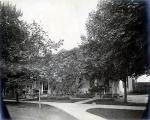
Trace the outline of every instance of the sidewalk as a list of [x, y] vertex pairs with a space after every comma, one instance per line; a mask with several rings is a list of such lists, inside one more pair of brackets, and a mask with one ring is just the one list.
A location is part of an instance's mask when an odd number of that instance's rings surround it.
[[128, 97], [127, 97], [129, 102], [140, 103], [148, 103], [148, 94], [144, 95], [128, 95]]
[[[41, 104], [45, 104], [48, 105], [53, 106], [62, 110], [73, 116], [79, 120], [107, 120], [104, 118], [99, 116], [86, 112], [88, 109], [96, 108], [100, 108], [115, 109], [119, 109], [134, 110], [145, 110], [145, 107], [143, 106], [130, 106], [114, 105], [105, 105], [89, 104], [79, 104], [82, 102], [72, 103], [65, 103], [49, 102], [41, 102]], [[37, 101], [23, 101], [21, 102], [32, 103], [40, 103]], [[93, 99], [88, 99], [91, 100]], [[84, 101], [85, 103], [85, 100]]]
[[[73, 116], [79, 120], [106, 120], [105, 118], [101, 117], [98, 116], [87, 112], [85, 111], [90, 107], [86, 107], [85, 108], [86, 104], [85, 105], [83, 104], [69, 103], [63, 103], [49, 102], [40, 102], [43, 104], [50, 105], [60, 109], [64, 111]], [[30, 102], [31, 103], [39, 103], [37, 102], [33, 101], [35, 102]], [[28, 102], [29, 104], [29, 101], [27, 101]]]
[[[93, 114], [86, 112], [88, 109], [97, 108], [101, 108], [116, 109], [120, 109], [135, 110], [145, 110], [145, 107], [137, 106], [128, 106], [112, 105], [100, 105], [86, 104], [70, 103], [64, 103], [48, 102], [42, 102], [40, 103], [45, 104], [53, 106], [62, 110], [66, 112], [80, 120], [106, 120], [105, 118], [97, 116]], [[31, 103], [39, 103], [37, 102], [33, 101], [35, 102], [29, 102]], [[26, 101], [28, 102], [30, 101]]]

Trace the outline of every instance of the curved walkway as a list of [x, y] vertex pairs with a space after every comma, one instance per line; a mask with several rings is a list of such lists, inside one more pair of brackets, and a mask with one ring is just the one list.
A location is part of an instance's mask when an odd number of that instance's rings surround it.
[[[93, 114], [86, 112], [87, 109], [91, 109], [87, 106], [85, 105], [87, 104], [83, 104], [69, 103], [63, 103], [49, 102], [41, 102], [41, 104], [45, 104], [53, 106], [62, 110], [68, 113], [73, 116], [79, 120], [107, 120], [103, 118]], [[37, 103], [39, 102], [31, 101], [33, 102], [28, 101], [27, 102], [33, 103]]]
[[[145, 107], [139, 106], [128, 106], [112, 105], [102, 105], [88, 104], [72, 103], [64, 103], [48, 102], [42, 102], [40, 103], [45, 104], [53, 106], [65, 111], [66, 112], [80, 120], [106, 120], [105, 118], [92, 114], [87, 112], [86, 110], [93, 108], [101, 108], [116, 109], [121, 109], [136, 110], [145, 110]], [[34, 101], [30, 102], [31, 103], [39, 103]]]
[[[79, 120], [106, 120], [105, 118], [92, 114], [87, 112], [88, 109], [97, 108], [101, 108], [116, 109], [121, 109], [136, 110], [145, 110], [145, 107], [143, 106], [129, 106], [113, 105], [105, 105], [89, 104], [80, 104], [84, 102], [70, 103], [65, 103], [49, 102], [40, 102], [41, 104], [45, 104], [53, 106], [62, 110], [73, 116]], [[37, 101], [23, 101], [21, 102], [34, 103], [40, 103]]]

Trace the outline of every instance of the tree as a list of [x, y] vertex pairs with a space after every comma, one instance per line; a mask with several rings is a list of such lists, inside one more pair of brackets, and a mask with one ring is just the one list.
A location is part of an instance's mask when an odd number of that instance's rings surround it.
[[[78, 93], [78, 90], [82, 87], [83, 71], [84, 73], [83, 66], [83, 61], [84, 59], [82, 55], [82, 50], [78, 48], [74, 48], [74, 49], [67, 51], [68, 50], [63, 50], [61, 51], [57, 54], [53, 56], [53, 79], [54, 79], [56, 83], [55, 84], [56, 91], [57, 91], [64, 95], [69, 94], [74, 95]], [[52, 83], [51, 85], [53, 85]]]
[[[4, 69], [7, 71], [8, 71], [8, 64], [10, 64], [10, 62], [17, 61], [17, 54], [14, 53], [18, 52], [19, 54], [19, 48], [18, 50], [17, 44], [24, 39], [24, 33], [20, 26], [22, 23], [19, 19], [20, 16], [22, 16], [22, 14], [19, 10], [18, 12], [15, 7], [8, 4], [0, 3], [0, 35], [0, 43], [1, 54], [0, 52], [1, 61], [4, 65], [5, 66], [1, 68], [1, 72], [3, 68]], [[7, 72], [5, 72], [5, 74], [3, 73], [2, 72], [3, 76], [1, 79], [3, 79], [7, 77]]]
[[125, 98], [124, 101], [127, 102], [127, 95], [126, 84], [128, 76], [137, 76], [145, 73], [148, 68], [147, 67], [147, 57], [146, 59], [147, 51], [147, 26], [146, 5], [146, 1], [139, 1], [133, 0], [135, 1], [127, 0], [109, 0], [111, 1], [107, 1], [99, 2], [98, 6], [96, 11], [92, 11], [89, 15], [88, 21], [86, 25], [87, 31], [87, 36], [84, 37], [83, 46], [86, 50], [86, 55], [94, 62], [95, 66], [93, 65], [94, 68], [98, 68], [98, 74], [102, 73], [102, 74], [106, 79], [110, 79], [114, 80], [119, 79], [123, 81], [124, 83]]
[[[38, 23], [34, 22], [31, 24], [29, 24], [24, 21], [20, 19], [22, 15], [21, 11], [16, 9], [16, 7], [8, 3], [0, 3], [0, 44], [1, 51], [0, 56], [0, 63], [4, 64], [3, 67], [1, 65], [1, 72], [5, 69], [6, 73], [0, 73], [3, 74], [3, 78], [8, 78], [8, 82], [9, 82], [11, 86], [14, 82], [18, 87], [19, 83], [21, 85], [20, 79], [25, 76], [28, 78], [24, 79], [24, 83], [27, 79], [29, 80], [33, 80], [29, 78], [34, 74], [34, 71], [41, 72], [43, 69], [45, 63], [50, 60], [50, 58], [52, 54], [51, 50], [53, 49], [57, 49], [62, 43], [62, 41], [56, 43], [51, 40], [47, 34], [43, 29]], [[28, 73], [33, 73], [32, 75]], [[26, 68], [26, 72], [24, 71]]]

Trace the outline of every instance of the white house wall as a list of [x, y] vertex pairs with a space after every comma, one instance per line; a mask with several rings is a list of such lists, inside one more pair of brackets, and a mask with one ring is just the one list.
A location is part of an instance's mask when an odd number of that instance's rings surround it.
[[134, 80], [135, 79], [128, 77], [128, 83], [127, 90], [128, 92], [132, 92], [133, 90], [133, 86]]
[[119, 81], [115, 81], [111, 82], [111, 93], [114, 94], [120, 94], [118, 95], [123, 94], [123, 84], [121, 80], [117, 80]]
[[[124, 93], [124, 86], [122, 81], [120, 80], [116, 81], [113, 81], [109, 82], [110, 89], [110, 93], [115, 94], [123, 95]], [[133, 79], [129, 77], [128, 80], [127, 85], [128, 83], [127, 88], [127, 92], [132, 92], [134, 88], [133, 89], [134, 84], [133, 86], [134, 82], [134, 79]]]

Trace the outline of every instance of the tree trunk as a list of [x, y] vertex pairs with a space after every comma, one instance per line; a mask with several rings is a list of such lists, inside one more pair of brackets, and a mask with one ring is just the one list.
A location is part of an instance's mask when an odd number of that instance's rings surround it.
[[111, 86], [112, 92], [111, 90], [112, 93], [112, 99], [114, 97], [113, 90], [113, 81]]
[[19, 103], [19, 96], [18, 91], [17, 89], [15, 95], [16, 93], [16, 102]]
[[124, 102], [127, 103], [127, 79], [129, 78], [127, 78], [123, 81], [124, 83]]
[[40, 93], [41, 91], [39, 86], [39, 108], [41, 108], [41, 104]]

